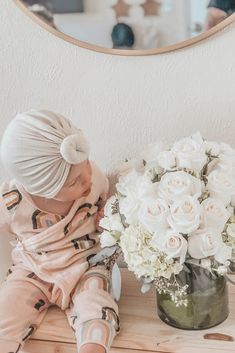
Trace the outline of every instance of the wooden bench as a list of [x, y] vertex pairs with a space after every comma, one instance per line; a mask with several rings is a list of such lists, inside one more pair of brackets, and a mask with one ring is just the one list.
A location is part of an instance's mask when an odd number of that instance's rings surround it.
[[[119, 305], [120, 310], [121, 332], [114, 341], [111, 353], [139, 353], [150, 352], [187, 353], [218, 353], [235, 352], [235, 286], [229, 284], [230, 296], [230, 314], [228, 318], [225, 322], [214, 328], [202, 331], [186, 331], [173, 328], [162, 322], [158, 317], [156, 311], [156, 298], [154, 289], [144, 295], [140, 291], [141, 284], [135, 278], [125, 267], [122, 271], [123, 284], [122, 285], [122, 295]], [[49, 311], [41, 325], [32, 337], [26, 344], [22, 352], [25, 353], [77, 353], [74, 334], [68, 324], [64, 313], [56, 307], [52, 307]]]

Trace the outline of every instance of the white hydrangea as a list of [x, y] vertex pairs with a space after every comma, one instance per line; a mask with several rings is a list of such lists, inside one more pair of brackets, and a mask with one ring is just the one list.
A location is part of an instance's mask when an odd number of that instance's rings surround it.
[[143, 277], [149, 277], [153, 280], [155, 278], [162, 276], [167, 278], [171, 277], [172, 273], [179, 273], [182, 268], [180, 264], [172, 259], [167, 259], [167, 257], [162, 251], [158, 250], [151, 245], [152, 236], [143, 226], [139, 225], [134, 225], [128, 227], [122, 235], [120, 239], [120, 245], [124, 254], [124, 258], [128, 266], [129, 270], [133, 271], [138, 278]]

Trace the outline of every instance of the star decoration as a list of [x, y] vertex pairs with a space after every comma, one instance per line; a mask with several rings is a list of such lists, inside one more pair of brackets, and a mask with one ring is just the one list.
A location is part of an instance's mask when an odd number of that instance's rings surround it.
[[112, 7], [116, 14], [116, 17], [128, 16], [128, 12], [130, 7], [130, 5], [128, 5], [123, 1], [125, 0], [118, 0], [117, 4], [114, 6], [112, 6]]
[[161, 2], [156, 0], [146, 0], [144, 4], [140, 6], [144, 7], [143, 8], [145, 13], [145, 16], [151, 16], [158, 15], [160, 7], [161, 7]]

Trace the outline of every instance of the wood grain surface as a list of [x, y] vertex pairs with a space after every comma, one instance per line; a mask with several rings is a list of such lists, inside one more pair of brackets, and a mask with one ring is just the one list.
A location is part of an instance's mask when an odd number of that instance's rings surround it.
[[[229, 284], [230, 298], [230, 314], [226, 321], [214, 328], [208, 330], [196, 331], [188, 331], [176, 329], [165, 324], [158, 317], [156, 311], [156, 299], [154, 289], [145, 294], [140, 293], [141, 285], [127, 269], [121, 269], [123, 282], [122, 289], [122, 296], [119, 304], [121, 327], [121, 331], [114, 341], [111, 353], [134, 353], [152, 352], [185, 353], [218, 353], [235, 352], [235, 286]], [[42, 324], [29, 341], [22, 352], [27, 353], [76, 353], [76, 343], [73, 331], [69, 327], [65, 314], [59, 308], [53, 307], [48, 312]]]

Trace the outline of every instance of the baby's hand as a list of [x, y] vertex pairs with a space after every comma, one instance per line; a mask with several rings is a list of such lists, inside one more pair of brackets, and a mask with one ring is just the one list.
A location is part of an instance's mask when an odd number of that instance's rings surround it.
[[96, 219], [96, 230], [101, 233], [105, 230], [101, 227], [99, 225], [100, 220], [104, 217], [104, 207], [102, 208], [97, 212]]
[[104, 207], [106, 203], [107, 199], [108, 198], [104, 198], [104, 199], [100, 197], [96, 204], [97, 208], [98, 206], [98, 211], [102, 210]]

